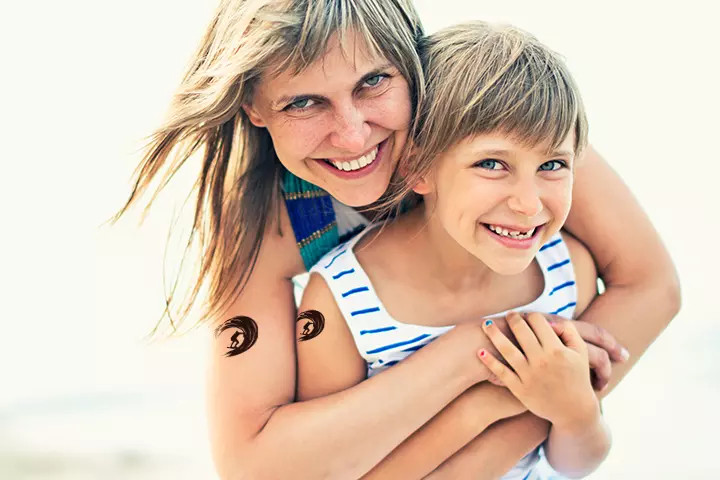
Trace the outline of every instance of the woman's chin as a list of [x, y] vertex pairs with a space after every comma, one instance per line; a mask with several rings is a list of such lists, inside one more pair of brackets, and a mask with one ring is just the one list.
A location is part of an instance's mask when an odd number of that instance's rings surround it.
[[357, 208], [361, 207], [365, 207], [374, 203], [379, 200], [387, 188], [388, 183], [386, 182], [377, 186], [365, 186], [361, 188], [351, 188], [348, 186], [336, 188], [329, 188], [327, 191], [338, 201], [348, 206]]

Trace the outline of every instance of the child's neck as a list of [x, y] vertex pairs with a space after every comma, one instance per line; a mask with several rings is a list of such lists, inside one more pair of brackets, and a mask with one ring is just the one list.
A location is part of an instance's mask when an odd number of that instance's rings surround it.
[[470, 288], [476, 289], [488, 285], [498, 274], [452, 239], [442, 227], [427, 215], [425, 204], [422, 203], [398, 221], [406, 223], [413, 251], [418, 252], [423, 252], [423, 267], [434, 281], [448, 289], [454, 291]]

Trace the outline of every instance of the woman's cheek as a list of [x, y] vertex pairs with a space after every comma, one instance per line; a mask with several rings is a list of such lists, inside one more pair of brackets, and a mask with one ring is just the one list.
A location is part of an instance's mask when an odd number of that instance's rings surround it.
[[277, 154], [281, 161], [292, 158], [299, 159], [314, 157], [314, 153], [322, 142], [323, 136], [323, 123], [320, 118], [305, 118], [278, 120], [273, 127], [269, 129], [273, 144]]

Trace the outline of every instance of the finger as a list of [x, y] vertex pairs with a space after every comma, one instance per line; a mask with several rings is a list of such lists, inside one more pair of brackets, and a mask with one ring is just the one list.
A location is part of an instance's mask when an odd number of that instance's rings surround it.
[[483, 328], [486, 334], [494, 346], [512, 369], [520, 375], [527, 369], [527, 360], [523, 354], [497, 327], [492, 320], [488, 319], [483, 324]]
[[501, 387], [505, 386], [503, 382], [497, 377], [493, 374], [491, 373], [488, 379], [489, 382], [497, 386], [501, 386]]
[[496, 357], [486, 350], [483, 349], [478, 352], [478, 356], [483, 364], [490, 370], [491, 374], [495, 377], [514, 393], [514, 390], [520, 385], [520, 381], [516, 373], [499, 361]]
[[607, 351], [601, 348], [591, 344], [587, 345], [588, 351], [588, 355], [589, 365], [594, 374], [593, 383], [594, 388], [599, 391], [607, 385], [610, 379], [612, 371], [612, 367], [609, 355]]
[[[614, 362], [624, 362], [628, 360], [630, 355], [627, 349], [622, 345], [604, 328], [586, 321], [576, 320], [574, 324], [578, 332], [585, 342], [593, 344], [607, 351], [609, 355], [610, 360]], [[552, 316], [560, 321], [564, 317]]]
[[546, 317], [542, 313], [534, 312], [527, 315], [527, 321], [543, 348], [547, 349], [552, 348], [556, 348], [562, 346], [562, 343], [557, 332], [550, 324]]
[[537, 337], [524, 318], [518, 312], [509, 312], [506, 318], [508, 324], [519, 345], [529, 362], [532, 362], [532, 358], [535, 358], [542, 353], [542, 347]]
[[553, 327], [551, 328], [564, 345], [577, 352], [582, 352], [586, 350], [586, 344], [573, 324], [575, 322], [568, 320], [562, 320], [564, 321], [554, 323]]

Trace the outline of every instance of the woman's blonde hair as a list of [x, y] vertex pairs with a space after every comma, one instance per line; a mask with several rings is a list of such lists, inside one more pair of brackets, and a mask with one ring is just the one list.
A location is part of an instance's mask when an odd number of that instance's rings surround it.
[[409, 0], [222, 0], [172, 102], [167, 120], [151, 137], [146, 153], [137, 170], [134, 187], [128, 200], [115, 218], [119, 217], [147, 191], [154, 180], [160, 182], [145, 209], [173, 176], [197, 152], [203, 157], [195, 187], [197, 198], [193, 223], [187, 247], [199, 247], [201, 255], [194, 285], [186, 296], [175, 297], [175, 286], [166, 295], [166, 309], [156, 328], [167, 315], [172, 331], [188, 314], [200, 291], [207, 292], [207, 304], [203, 310], [202, 319], [217, 313], [241, 292], [255, 264], [270, 215], [279, 215], [281, 167], [266, 129], [253, 127], [241, 106], [252, 101], [253, 89], [262, 76], [287, 69], [297, 74], [323, 56], [331, 38], [336, 35], [344, 49], [351, 33], [361, 36], [369, 53], [383, 57], [393, 63], [409, 83], [413, 106], [421, 95], [424, 83], [416, 45], [423, 34], [418, 15]]
[[573, 128], [575, 135], [575, 152], [577, 157], [586, 145], [588, 125], [580, 94], [569, 72], [561, 58], [528, 33], [511, 26], [493, 25], [483, 22], [472, 22], [447, 28], [427, 37], [421, 42], [420, 51], [426, 77], [426, 92], [419, 109], [417, 128], [413, 133], [413, 154], [405, 158], [401, 167], [404, 177], [401, 186], [395, 185], [395, 193], [390, 197], [395, 205], [410, 194], [412, 187], [431, 170], [436, 157], [467, 137], [486, 133], [501, 132], [530, 146], [548, 143], [551, 150], [557, 148]]

